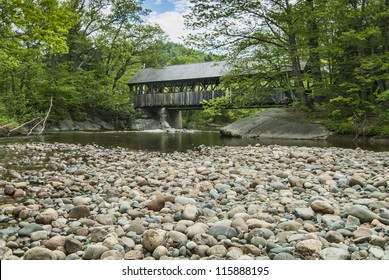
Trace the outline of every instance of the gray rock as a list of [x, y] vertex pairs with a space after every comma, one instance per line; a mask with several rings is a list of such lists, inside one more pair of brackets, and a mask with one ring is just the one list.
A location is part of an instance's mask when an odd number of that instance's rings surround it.
[[230, 239], [230, 238], [238, 236], [237, 235], [237, 233], [235, 229], [231, 227], [220, 225], [216, 225], [212, 227], [211, 228], [208, 232], [208, 234], [216, 238], [218, 237], [216, 236], [224, 236]]
[[0, 230], [0, 238], [3, 235], [13, 235], [19, 232], [21, 228], [16, 225], [12, 225], [12, 226]]
[[78, 205], [71, 209], [71, 210], [69, 214], [69, 218], [72, 219], [77, 219], [77, 220], [81, 218], [86, 218], [90, 216], [90, 210], [88, 206], [84, 205]]
[[123, 201], [120, 203], [119, 212], [121, 213], [125, 213], [132, 208], [131, 207], [131, 206], [129, 202], [127, 201]]
[[385, 254], [384, 250], [382, 250], [382, 248], [375, 247], [371, 247], [370, 249], [369, 247], [369, 252], [373, 257], [377, 259], [381, 259], [383, 258]]
[[118, 251], [114, 250], [110, 250], [103, 253], [100, 258], [102, 260], [122, 260], [123, 258], [123, 254]]
[[243, 251], [239, 248], [235, 247], [233, 247], [229, 249], [226, 255], [227, 259], [236, 260], [237, 260], [243, 255]]
[[370, 210], [365, 206], [361, 205], [354, 205], [350, 207], [347, 212], [349, 216], [350, 215], [353, 216], [359, 219], [362, 223], [374, 221], [372, 220], [376, 219], [380, 219], [380, 216], [379, 216]]
[[126, 252], [124, 256], [124, 259], [127, 260], [140, 260], [144, 258], [144, 253], [143, 255], [142, 251], [138, 250], [131, 250], [127, 252]]
[[13, 253], [11, 249], [10, 248], [1, 246], [0, 249], [0, 260], [6, 260], [13, 255]]
[[296, 221], [292, 220], [284, 222], [283, 222], [278, 225], [278, 229], [279, 228], [285, 231], [296, 231], [302, 227], [302, 224]]
[[122, 237], [121, 240], [122, 244], [125, 248], [126, 249], [134, 249], [135, 247], [135, 243], [133, 239], [126, 237]]
[[44, 240], [48, 239], [49, 233], [48, 231], [42, 230], [40, 231], [36, 231], [32, 233], [31, 233], [30, 237], [32, 241], [35, 241]]
[[182, 219], [188, 220], [195, 221], [200, 214], [200, 212], [198, 208], [194, 205], [191, 204], [187, 204], [184, 209], [182, 213]]
[[158, 246], [153, 252], [152, 256], [157, 260], [159, 260], [161, 257], [169, 255], [167, 254], [169, 253], [167, 248], [163, 246]]
[[345, 225], [346, 228], [351, 228], [358, 227], [360, 224], [360, 220], [358, 218], [351, 215], [348, 215]]
[[199, 245], [206, 245], [210, 247], [211, 247], [217, 244], [218, 242], [215, 237], [211, 236], [213, 235], [205, 234], [196, 234], [192, 239], [192, 241]]
[[[329, 131], [321, 125], [307, 122], [307, 118], [301, 115], [292, 114], [286, 109], [269, 109], [253, 116], [240, 120], [224, 127], [220, 130], [223, 135], [243, 137], [279, 138], [286, 139], [326, 139], [329, 135]], [[301, 119], [305, 119], [302, 123]]]
[[65, 249], [68, 254], [77, 253], [75, 252], [82, 251], [83, 246], [81, 242], [78, 240], [74, 238], [67, 238], [65, 242]]
[[106, 200], [108, 200], [112, 198], [119, 198], [120, 196], [120, 192], [116, 189], [109, 189], [107, 192], [106, 196]]
[[63, 248], [65, 245], [66, 240], [66, 236], [57, 235], [52, 237], [51, 238], [43, 243], [45, 247], [53, 251], [58, 249], [59, 248]]
[[227, 253], [227, 249], [222, 245], [216, 245], [214, 246], [213, 246], [207, 250], [207, 254], [210, 256], [215, 256], [221, 258], [225, 257]]
[[168, 237], [173, 243], [177, 243], [179, 244], [187, 240], [188, 238], [186, 234], [176, 231], [171, 231], [168, 233]]
[[314, 210], [313, 212], [312, 208], [296, 208], [295, 211], [297, 216], [303, 219], [304, 220], [309, 220], [314, 218]]
[[196, 235], [198, 234], [205, 233], [207, 232], [209, 228], [206, 224], [202, 223], [196, 223], [193, 225], [188, 227], [186, 231], [186, 236], [187, 234], [188, 238], [192, 238]]
[[274, 236], [274, 232], [272, 230], [265, 228], [258, 228], [251, 230], [249, 234], [248, 240], [250, 240], [255, 236], [264, 237], [262, 238], [269, 239]]
[[340, 243], [344, 242], [344, 238], [342, 234], [336, 231], [330, 231], [326, 233], [325, 237], [328, 242], [333, 243]]
[[322, 249], [320, 252], [320, 257], [325, 260], [345, 260], [350, 259], [350, 253], [346, 250], [345, 249], [329, 247], [329, 248]]
[[144, 248], [150, 252], [153, 252], [158, 246], [162, 245], [163, 239], [163, 238], [156, 230], [152, 229], [148, 230], [147, 230], [143, 233], [142, 240], [142, 244]]
[[102, 242], [105, 238], [108, 233], [106, 229], [103, 227], [93, 227], [95, 228], [90, 228], [90, 232], [89, 237], [91, 242]]
[[43, 230], [43, 228], [42, 226], [35, 223], [31, 223], [29, 224], [28, 224], [18, 231], [18, 235], [21, 237], [29, 237], [34, 232]]
[[56, 254], [52, 251], [46, 248], [39, 247], [35, 247], [33, 248], [28, 250], [24, 255], [24, 259], [27, 260], [57, 260], [57, 258]]
[[82, 258], [82, 259], [87, 260], [96, 260], [100, 259], [102, 254], [109, 250], [108, 248], [102, 245], [94, 244], [90, 244], [86, 246], [85, 252]]
[[177, 196], [175, 199], [175, 203], [178, 203], [185, 206], [186, 205], [190, 204], [194, 205], [196, 204], [196, 200], [195, 199], [182, 196]]
[[117, 219], [114, 215], [110, 214], [99, 214], [98, 216], [97, 214], [96, 221], [99, 223], [103, 225], [112, 225], [116, 223]]
[[195, 252], [195, 253], [201, 257], [206, 257], [207, 255], [208, 249], [211, 248], [207, 245], [200, 245], [196, 247]]
[[197, 246], [197, 244], [195, 242], [191, 241], [190, 241], [186, 244], [186, 248], [190, 250], [194, 250]]
[[282, 252], [283, 253], [276, 254], [273, 259], [274, 260], [295, 260], [296, 258], [292, 255], [288, 253]]
[[245, 233], [249, 231], [248, 227], [244, 220], [245, 219], [239, 218], [235, 218], [231, 223], [231, 227], [235, 229], [237, 232], [237, 233], [241, 234]]
[[60, 130], [67, 131], [72, 131], [76, 129], [72, 120], [68, 119], [63, 119], [65, 120], [60, 120], [59, 122], [59, 126]]

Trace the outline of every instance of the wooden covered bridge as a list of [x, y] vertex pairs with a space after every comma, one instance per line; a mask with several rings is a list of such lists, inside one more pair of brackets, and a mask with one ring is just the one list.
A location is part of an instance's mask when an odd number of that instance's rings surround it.
[[167, 66], [163, 68], [148, 68], [140, 69], [132, 78], [128, 83], [130, 90], [134, 95], [134, 108], [157, 107], [173, 108], [200, 107], [203, 100], [208, 100], [225, 95], [225, 91], [217, 88], [220, 83], [220, 78], [231, 70], [225, 61], [219, 62], [208, 62], [192, 64]]
[[221, 61], [217, 62], [207, 62], [191, 64], [167, 66], [163, 68], [144, 68], [139, 70], [127, 83], [134, 98], [134, 107], [137, 109], [151, 110], [161, 108], [166, 108], [170, 125], [176, 128], [182, 127], [181, 114], [180, 110], [198, 108], [202, 106], [203, 101], [208, 101], [215, 98], [225, 96], [228, 92], [224, 89], [220, 88], [221, 77], [229, 73], [232, 69], [226, 61]]

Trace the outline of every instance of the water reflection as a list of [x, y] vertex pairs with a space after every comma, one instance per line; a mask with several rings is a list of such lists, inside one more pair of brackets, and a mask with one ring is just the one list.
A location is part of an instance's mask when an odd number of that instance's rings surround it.
[[22, 137], [6, 138], [0, 139], [0, 144], [20, 142], [49, 142], [74, 143], [83, 145], [90, 144], [95, 144], [107, 147], [122, 147], [134, 150], [142, 150], [168, 152], [183, 151], [197, 147], [201, 145], [214, 146], [239, 146], [254, 145], [258, 143], [265, 145], [302, 146], [315, 147], [338, 147], [355, 149], [357, 147], [365, 149], [380, 151], [389, 151], [389, 141], [362, 141], [354, 142], [350, 136], [333, 136], [326, 140], [294, 140], [272, 139], [234, 138], [221, 137], [219, 131], [183, 131], [173, 133], [163, 131], [161, 132], [67, 132], [49, 133], [42, 136]]

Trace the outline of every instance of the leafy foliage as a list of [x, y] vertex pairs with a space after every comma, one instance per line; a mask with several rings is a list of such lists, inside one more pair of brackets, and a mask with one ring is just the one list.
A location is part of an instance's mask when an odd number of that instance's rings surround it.
[[129, 114], [134, 109], [129, 106], [131, 97], [125, 82], [140, 68], [200, 62], [227, 58], [235, 68], [231, 75], [224, 77], [223, 86], [235, 88], [228, 97], [207, 103], [203, 112], [188, 113], [188, 118], [200, 122], [224, 123], [249, 114], [250, 110], [223, 110], [230, 97], [241, 106], [266, 102], [271, 94], [282, 93], [301, 109], [321, 112], [329, 117], [328, 125], [335, 131], [360, 135], [389, 135], [389, 25], [388, 0], [357, 0], [349, 1], [327, 0], [276, 1], [264, 0], [191, 0], [191, 12], [186, 15], [186, 24], [195, 31], [188, 40], [192, 47], [166, 42], [166, 36], [159, 27], [148, 23], [144, 19], [149, 11], [142, 9], [140, 0], [0, 0], [0, 68], [0, 122], [22, 122], [44, 115], [53, 96], [52, 119], [72, 118], [79, 119], [92, 114]]
[[165, 36], [159, 27], [145, 23], [142, 17], [148, 13], [140, 7], [138, 1], [128, 0], [66, 0], [62, 1], [56, 0], [1, 0], [0, 13], [3, 23], [0, 29], [0, 66], [7, 70], [0, 73], [0, 114], [8, 118], [23, 122], [45, 113], [51, 97], [53, 97], [52, 120], [67, 118], [81, 119], [88, 115], [92, 115], [110, 111], [114, 114], [129, 110], [129, 91], [125, 83], [142, 65], [146, 61], [154, 63], [158, 49], [162, 48]]
[[333, 123], [346, 124], [340, 130], [354, 133], [358, 135], [375, 133], [371, 126], [376, 124], [377, 119], [386, 119], [389, 113], [389, 66], [389, 25], [388, 0], [369, 0], [341, 1], [333, 0], [273, 1], [263, 0], [259, 1], [225, 0], [208, 1], [204, 0], [192, 0], [192, 12], [186, 16], [187, 26], [201, 32], [194, 32], [187, 42], [208, 50], [212, 49], [227, 56], [236, 67], [235, 74], [231, 76], [230, 82], [241, 88], [244, 93], [242, 103], [258, 98], [259, 102], [265, 98], [266, 88], [273, 88], [284, 91], [300, 108], [325, 111]]

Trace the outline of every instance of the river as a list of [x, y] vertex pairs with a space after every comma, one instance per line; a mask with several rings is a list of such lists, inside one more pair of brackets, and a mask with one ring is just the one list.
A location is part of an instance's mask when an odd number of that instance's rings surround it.
[[350, 136], [332, 136], [326, 140], [295, 140], [267, 139], [235, 138], [221, 137], [219, 131], [178, 131], [174, 132], [156, 131], [141, 132], [129, 131], [123, 131], [121, 132], [63, 132], [49, 133], [39, 136], [0, 138], [0, 145], [10, 143], [46, 142], [51, 143], [56, 142], [78, 144], [84, 145], [91, 144], [107, 147], [121, 147], [133, 150], [142, 150], [166, 152], [183, 151], [190, 149], [194, 149], [200, 145], [213, 146], [243, 146], [259, 144], [264, 145], [301, 146], [316, 147], [332, 147], [349, 148], [354, 149], [358, 147], [369, 150], [380, 151], [389, 151], [389, 141], [369, 140], [354, 142]]

